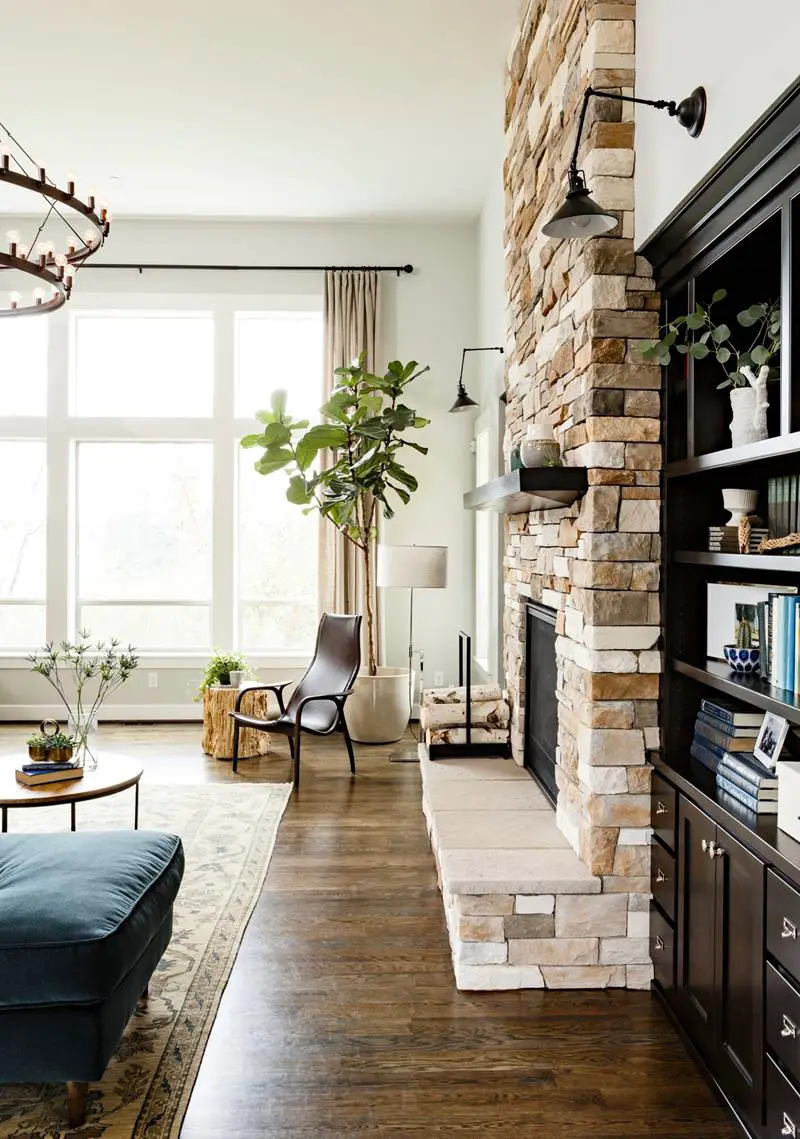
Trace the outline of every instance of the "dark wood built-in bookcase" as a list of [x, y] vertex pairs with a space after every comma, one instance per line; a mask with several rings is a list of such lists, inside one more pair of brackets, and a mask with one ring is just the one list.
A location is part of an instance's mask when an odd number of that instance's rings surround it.
[[[760, 679], [731, 674], [725, 663], [707, 660], [707, 583], [717, 581], [800, 586], [800, 555], [708, 553], [708, 527], [726, 522], [722, 488], [757, 488], [760, 516], [767, 517], [767, 480], [800, 473], [800, 81], [769, 111], [674, 214], [643, 250], [655, 267], [666, 319], [687, 313], [722, 287], [729, 296], [720, 306], [733, 329], [737, 311], [756, 302], [781, 298], [781, 377], [769, 386], [768, 439], [737, 448], [730, 447], [730, 406], [714, 361], [675, 357], [665, 370], [663, 619], [665, 631], [662, 752], [654, 758], [651, 941], [657, 991], [718, 1093], [723, 1097], [744, 1134], [761, 1139], [800, 1134], [800, 845], [777, 828], [776, 819], [735, 810], [717, 791], [713, 774], [689, 758], [689, 751], [700, 700], [718, 694], [756, 710], [773, 712], [800, 727], [800, 698]], [[800, 759], [796, 738], [790, 733], [788, 748]]]

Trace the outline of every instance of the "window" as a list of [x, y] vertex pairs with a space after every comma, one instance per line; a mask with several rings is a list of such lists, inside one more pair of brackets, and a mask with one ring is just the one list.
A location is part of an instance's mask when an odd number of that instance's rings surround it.
[[142, 651], [176, 656], [209, 652], [212, 647], [244, 649], [255, 656], [306, 655], [313, 647], [317, 618], [317, 520], [285, 501], [286, 476], [261, 477], [253, 471], [254, 451], [242, 452], [237, 440], [253, 430], [255, 414], [278, 386], [288, 389], [291, 414], [316, 419], [322, 399], [322, 319], [319, 298], [286, 300], [225, 296], [148, 295], [129, 298], [119, 294], [40, 318], [0, 322], [0, 610], [0, 653], [30, 652], [48, 639], [63, 639], [86, 627], [95, 638], [116, 637]]
[[77, 450], [77, 625], [105, 638], [124, 629], [124, 641], [161, 650], [202, 649], [211, 643], [212, 555], [212, 485], [213, 453], [210, 443], [128, 442], [81, 443]]
[[[313, 646], [317, 617], [318, 519], [286, 501], [287, 480], [281, 472], [265, 477], [252, 470], [257, 451], [239, 452], [238, 545], [239, 642], [246, 650], [257, 651], [273, 646], [287, 652], [308, 650]], [[320, 313], [237, 313], [235, 332], [236, 354], [236, 412], [251, 414], [268, 403], [272, 390], [283, 387], [287, 392], [287, 409], [294, 418], [316, 418], [321, 400], [322, 325]]]
[[32, 318], [13, 318], [0, 321], [0, 417], [33, 416], [44, 416], [46, 409], [48, 327], [46, 319]]
[[204, 417], [213, 414], [214, 324], [210, 313], [79, 312], [73, 316], [72, 398], [75, 414], [86, 416], [163, 417], [178, 416]]
[[43, 642], [45, 638], [46, 546], [46, 525], [47, 503], [45, 443], [37, 441], [16, 441], [2, 440], [0, 446], [0, 552], [0, 649], [26, 649]]

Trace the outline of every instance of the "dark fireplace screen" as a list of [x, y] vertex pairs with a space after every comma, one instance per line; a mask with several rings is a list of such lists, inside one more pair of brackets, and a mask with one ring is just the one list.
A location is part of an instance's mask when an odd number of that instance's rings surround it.
[[558, 724], [556, 691], [557, 673], [555, 646], [555, 611], [531, 603], [527, 608], [526, 629], [526, 682], [524, 763], [532, 772], [550, 799], [555, 803], [557, 796], [555, 773]]

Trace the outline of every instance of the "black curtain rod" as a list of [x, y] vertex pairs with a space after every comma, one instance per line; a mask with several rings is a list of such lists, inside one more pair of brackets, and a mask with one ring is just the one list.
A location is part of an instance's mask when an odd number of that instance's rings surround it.
[[296, 266], [282, 265], [233, 265], [187, 264], [131, 263], [88, 263], [80, 267], [84, 269], [136, 269], [140, 274], [145, 270], [171, 270], [257, 272], [325, 272], [330, 271], [395, 272], [398, 277], [402, 274], [413, 274], [414, 266], [410, 264], [399, 266], [320, 266], [300, 265]]

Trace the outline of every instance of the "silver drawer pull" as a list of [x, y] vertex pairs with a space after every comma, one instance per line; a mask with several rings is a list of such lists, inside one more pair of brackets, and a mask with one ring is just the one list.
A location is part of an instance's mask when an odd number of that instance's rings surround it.
[[783, 1126], [780, 1135], [795, 1138], [797, 1134], [795, 1125], [792, 1119], [784, 1111], [783, 1116]]
[[664, 941], [660, 935], [656, 935], [654, 948], [659, 951], [664, 950], [665, 946]]
[[703, 853], [707, 853], [713, 844], [702, 838], [701, 844], [701, 848]]
[[668, 810], [667, 806], [661, 801], [657, 801], [656, 804], [655, 814], [658, 816], [667, 814]]
[[667, 878], [662, 869], [658, 868], [656, 872], [656, 882], [661, 883], [666, 882]]
[[797, 939], [797, 927], [786, 917], [784, 917], [782, 925], [781, 934], [781, 939]]
[[783, 1014], [782, 1019], [781, 1037], [788, 1038], [796, 1038], [797, 1034], [797, 1027], [793, 1021], [785, 1014]]

